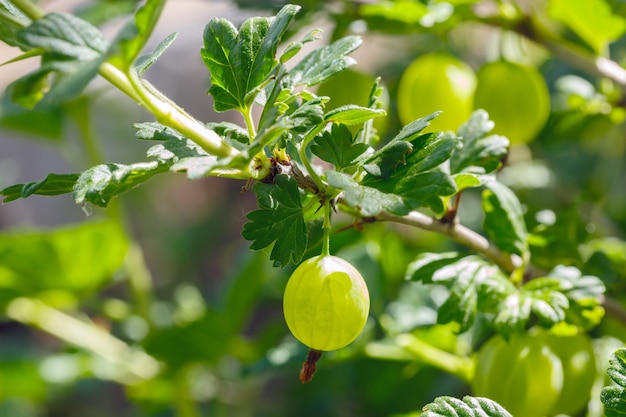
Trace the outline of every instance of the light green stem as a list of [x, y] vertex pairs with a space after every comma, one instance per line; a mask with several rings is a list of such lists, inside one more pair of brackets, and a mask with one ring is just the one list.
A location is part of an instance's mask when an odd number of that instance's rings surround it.
[[395, 340], [395, 345], [384, 345], [378, 342], [372, 342], [366, 346], [366, 353], [371, 357], [389, 360], [398, 360], [405, 361], [418, 360], [456, 376], [465, 381], [470, 382], [473, 378], [475, 370], [474, 362], [471, 358], [458, 356], [440, 349], [430, 344], [425, 342], [411, 334], [405, 333], [397, 336]]
[[312, 166], [306, 153], [306, 150], [311, 141], [325, 128], [325, 124], [321, 124], [315, 128], [305, 137], [300, 145], [299, 154], [301, 160], [307, 170], [309, 175], [315, 183], [319, 190], [322, 194], [326, 187], [324, 183]]
[[330, 256], [330, 241], [331, 223], [330, 219], [332, 207], [331, 208], [330, 200], [324, 201], [324, 216], [323, 229], [322, 252], [321, 256]]
[[200, 416], [194, 400], [190, 396], [189, 376], [190, 368], [183, 368], [178, 372], [176, 380], [175, 396], [176, 412], [176, 417], [198, 417]]
[[39, 8], [36, 4], [28, 0], [12, 0], [13, 4], [32, 20], [36, 20], [42, 18], [44, 14], [43, 10]]
[[155, 88], [146, 82], [124, 73], [111, 64], [106, 63], [101, 66], [100, 74], [106, 79], [150, 111], [159, 122], [176, 130], [195, 142], [210, 154], [220, 157], [236, 156], [239, 152], [224, 141], [213, 131], [207, 128], [201, 123], [174, 104]]
[[256, 136], [256, 130], [254, 122], [252, 115], [252, 107], [249, 107], [243, 112], [242, 113], [244, 117], [245, 123], [247, 127], [249, 138], [250, 143], [254, 142], [253, 141]]
[[152, 357], [141, 351], [133, 349], [121, 340], [102, 329], [90, 323], [85, 322], [47, 305], [40, 301], [27, 298], [17, 298], [10, 303], [6, 310], [7, 316], [16, 321], [39, 328], [68, 343], [94, 353], [124, 370], [126, 375], [120, 375], [120, 382], [128, 383], [138, 379], [151, 379], [159, 372], [160, 364]]
[[141, 97], [135, 90], [128, 77], [119, 69], [110, 63], [106, 62], [100, 65], [99, 74], [109, 82], [136, 102], [145, 107], [146, 105]]

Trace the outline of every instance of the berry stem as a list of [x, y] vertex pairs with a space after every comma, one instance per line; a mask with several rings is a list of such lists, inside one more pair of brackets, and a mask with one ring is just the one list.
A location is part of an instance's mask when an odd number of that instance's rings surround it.
[[323, 229], [322, 252], [322, 256], [330, 256], [330, 238], [331, 226], [330, 217], [332, 208], [331, 205], [330, 200], [325, 200], [324, 205], [324, 216]]
[[325, 184], [317, 173], [314, 169], [307, 155], [306, 150], [308, 146], [315, 137], [325, 128], [325, 124], [320, 124], [309, 132], [303, 140], [301, 144], [298, 152], [301, 160], [307, 171], [309, 175], [316, 185], [320, 193], [324, 193], [323, 192], [326, 188]]

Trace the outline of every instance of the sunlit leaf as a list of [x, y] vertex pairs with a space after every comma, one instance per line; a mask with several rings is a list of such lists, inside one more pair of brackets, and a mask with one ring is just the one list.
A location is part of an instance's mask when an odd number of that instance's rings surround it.
[[214, 97], [214, 106], [216, 111], [224, 111], [232, 109], [243, 111], [253, 102], [255, 96], [248, 96], [265, 81], [277, 64], [275, 57], [278, 45], [292, 19], [299, 10], [299, 6], [287, 5], [273, 18], [254, 17], [246, 20], [238, 31], [228, 20], [213, 18], [207, 25], [204, 32], [204, 46], [201, 51], [203, 60], [211, 73], [211, 86], [208, 92]]
[[170, 167], [155, 161], [153, 162], [142, 162], [128, 165], [120, 164], [101, 164], [89, 169], [82, 173], [76, 182], [73, 192], [73, 197], [77, 204], [91, 203], [97, 206], [106, 207], [112, 198], [146, 181], [156, 174], [167, 171]]
[[507, 187], [503, 184], [497, 181], [491, 181], [486, 183], [486, 189], [483, 193], [483, 209], [485, 212], [485, 218], [483, 226], [489, 237], [498, 247], [505, 251], [527, 257], [529, 249], [527, 239], [528, 235], [520, 201], [514, 193]]
[[355, 60], [348, 55], [359, 47], [362, 42], [361, 38], [354, 36], [348, 36], [338, 40], [331, 44], [317, 49], [310, 53], [297, 64], [294, 68], [290, 70], [285, 80], [285, 84], [291, 86], [312, 86], [322, 83], [336, 74], [354, 64]]
[[[112, 57], [111, 62], [118, 65], [123, 68], [129, 68], [141, 52], [153, 31], [165, 5], [166, 0], [146, 0], [136, 12], [134, 16], [122, 29], [114, 42], [113, 50], [118, 54]], [[155, 50], [148, 61], [152, 60], [149, 65], [146, 60], [138, 64], [138, 71], [140, 74], [151, 65], [173, 40], [172, 35], [165, 39]]]
[[607, 370], [607, 374], [616, 385], [604, 387], [601, 393], [601, 400], [604, 405], [604, 413], [606, 417], [621, 417], [626, 416], [626, 349], [621, 348], [614, 352], [609, 361], [609, 366]]
[[83, 61], [90, 61], [99, 58], [108, 49], [108, 44], [98, 29], [94, 27], [87, 22], [72, 15], [64, 13], [51, 13], [46, 15], [41, 19], [35, 21], [29, 26], [21, 30], [18, 34], [20, 41], [32, 48], [40, 48], [48, 52], [52, 52], [67, 57]]
[[79, 174], [57, 174], [51, 173], [44, 179], [38, 182], [33, 182], [13, 185], [0, 190], [0, 195], [4, 196], [5, 203], [21, 198], [26, 198], [32, 195], [45, 195], [49, 196], [65, 194], [72, 192], [74, 186], [79, 177]]
[[260, 209], [250, 212], [247, 216], [249, 222], [245, 224], [242, 235], [245, 239], [253, 241], [250, 249], [257, 250], [273, 245], [270, 257], [278, 266], [286, 266], [289, 262], [298, 263], [301, 259], [306, 249], [307, 239], [307, 229], [304, 221], [302, 204], [299, 189], [294, 179], [284, 175], [277, 175], [275, 184], [256, 183], [254, 190], [258, 197], [257, 202]]
[[461, 139], [461, 145], [458, 149], [452, 156], [450, 162], [450, 169], [452, 173], [470, 172], [480, 174], [489, 173], [500, 167], [502, 159], [508, 154], [509, 141], [507, 138], [497, 135], [486, 135], [493, 129], [494, 123], [488, 118], [488, 114], [483, 110], [477, 110], [471, 115], [470, 119], [459, 128], [458, 135]]
[[321, 159], [334, 165], [336, 169], [340, 171], [355, 164], [356, 159], [369, 149], [368, 145], [361, 143], [354, 143], [354, 139], [351, 132], [345, 124], [333, 124], [330, 130], [325, 132], [316, 138], [314, 143], [311, 147], [311, 151]]
[[413, 146], [410, 141], [416, 137], [422, 130], [429, 126], [429, 122], [436, 117], [439, 113], [434, 113], [430, 115], [416, 120], [403, 127], [397, 135], [385, 145], [364, 161], [363, 165], [365, 170], [371, 175], [385, 179], [389, 177], [400, 165], [406, 164], [406, 159], [409, 153], [413, 150]]

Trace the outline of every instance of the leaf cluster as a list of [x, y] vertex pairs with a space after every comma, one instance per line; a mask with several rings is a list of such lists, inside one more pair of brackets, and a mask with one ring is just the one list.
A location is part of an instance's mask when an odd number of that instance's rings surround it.
[[441, 324], [452, 322], [458, 323], [462, 332], [468, 330], [475, 322], [478, 315], [483, 316], [498, 332], [507, 337], [516, 332], [523, 332], [531, 322], [547, 328], [562, 324], [566, 324], [587, 330], [598, 325], [602, 317], [601, 297], [605, 290], [604, 284], [599, 278], [592, 276], [583, 276], [579, 270], [573, 267], [558, 266], [544, 276], [516, 285], [496, 266], [475, 255], [465, 255], [454, 252], [447, 253], [427, 253], [419, 255], [407, 268], [407, 279], [424, 283], [442, 285], [448, 289], [448, 295], [438, 310], [437, 322]]
[[[422, 133], [437, 113], [418, 119], [402, 128], [396, 136], [379, 148], [375, 148], [370, 140], [363, 140], [359, 133], [353, 135], [347, 127], [348, 122], [355, 120], [351, 114], [355, 111], [342, 107], [325, 115], [326, 120], [340, 120], [313, 138], [310, 151], [322, 160], [333, 165], [333, 169], [327, 170], [323, 176], [327, 194], [333, 197], [338, 196], [341, 203], [364, 217], [375, 217], [383, 211], [398, 215], [405, 215], [416, 209], [427, 209], [438, 216], [444, 216], [451, 198], [465, 188], [496, 183], [489, 174], [500, 166], [500, 160], [506, 155], [508, 142], [504, 137], [487, 134], [493, 126], [485, 112], [478, 110], [457, 134], [436, 132], [432, 133]], [[512, 251], [520, 252], [525, 251], [525, 232], [518, 201], [512, 214], [509, 200], [495, 198], [494, 224], [488, 224], [487, 229], [493, 232], [503, 244], [511, 242]], [[510, 224], [519, 225], [509, 237], [498, 234], [499, 228], [508, 228]], [[277, 242], [290, 233], [286, 229], [273, 236]], [[358, 108], [358, 114], [362, 116], [368, 115], [366, 111]], [[520, 247], [519, 251], [514, 246], [515, 242]], [[499, 189], [507, 188], [498, 183]]]

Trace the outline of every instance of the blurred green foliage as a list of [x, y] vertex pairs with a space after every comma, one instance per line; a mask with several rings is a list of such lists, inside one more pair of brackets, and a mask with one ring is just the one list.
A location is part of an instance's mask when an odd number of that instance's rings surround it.
[[[303, 386], [296, 378], [307, 351], [289, 334], [281, 316], [282, 292], [293, 266], [273, 268], [269, 248], [252, 253], [240, 235], [246, 212], [254, 207], [253, 193], [240, 194], [241, 183], [211, 178], [197, 183], [161, 178], [123, 196], [106, 209], [79, 225], [61, 225], [53, 230], [10, 228], [1, 210], [0, 275], [0, 416], [15, 417], [266, 416], [393, 417], [418, 415], [421, 408], [442, 394], [459, 398], [472, 393], [467, 380], [419, 350], [423, 343], [441, 353], [468, 360], [492, 333], [484, 314], [477, 314], [460, 335], [457, 323], [446, 323], [436, 314], [451, 294], [443, 285], [429, 286], [405, 279], [406, 267], [421, 254], [468, 250], [444, 235], [394, 224], [354, 224], [351, 218], [337, 216], [330, 251], [348, 260], [362, 272], [371, 293], [371, 317], [362, 336], [348, 348], [324, 354], [313, 383]], [[307, 1], [286, 34], [288, 38], [306, 25], [324, 18], [330, 27], [329, 41], [354, 33], [373, 40], [391, 41], [393, 51], [369, 51], [375, 58], [357, 69], [372, 79], [379, 74], [389, 89], [388, 116], [380, 132], [382, 144], [394, 137], [400, 126], [396, 99], [399, 79], [409, 61], [436, 48], [448, 51], [478, 69], [495, 54], [538, 68], [550, 90], [551, 112], [546, 124], [532, 142], [512, 148], [498, 178], [520, 198], [519, 216], [508, 227], [484, 222], [483, 204], [495, 210], [507, 201], [500, 189], [484, 198], [468, 187], [458, 208], [459, 221], [513, 252], [529, 258], [540, 274], [564, 264], [601, 279], [613, 304], [605, 304], [609, 316], [591, 331], [598, 354], [599, 372], [604, 373], [611, 350], [626, 341], [623, 306], [626, 301], [626, 197], [625, 84], [588, 64], [600, 56], [620, 63], [626, 55], [626, 10], [621, 1], [550, 1], [545, 11], [539, 2], [528, 2], [529, 10], [508, 2], [412, 0], [359, 2], [343, 0], [335, 2]], [[94, 122], [75, 109], [99, 104], [103, 99], [91, 91], [68, 103], [45, 103], [28, 112], [10, 102], [6, 93], [0, 105], [0, 136], [18, 133], [23, 140], [46, 139], [37, 146], [47, 146], [67, 157], [68, 130]], [[96, 0], [85, 2], [75, 13], [98, 27], [130, 12], [138, 1]], [[279, 10], [283, 2], [236, 1], [237, 6], [266, 15]], [[334, 103], [352, 102], [349, 89], [322, 88]], [[602, 416], [597, 394], [585, 416]], [[12, 25], [1, 28], [2, 37], [14, 41]], [[7, 14], [13, 3], [0, 0], [0, 11]], [[474, 176], [457, 173], [457, 187]], [[103, 111], [104, 124], [121, 122]], [[187, 80], [206, 90], [207, 79]], [[93, 137], [81, 143], [88, 156]], [[317, 229], [309, 231], [310, 241], [321, 238]], [[500, 228], [509, 228], [514, 238], [497, 233]], [[528, 246], [515, 246], [528, 233]], [[18, 163], [27, 166], [32, 163], [26, 154]], [[71, 163], [82, 168], [84, 154]], [[112, 147], [104, 137], [97, 146]], [[524, 221], [529, 230], [521, 230], [518, 221]], [[32, 205], [46, 197], [31, 197]]]

